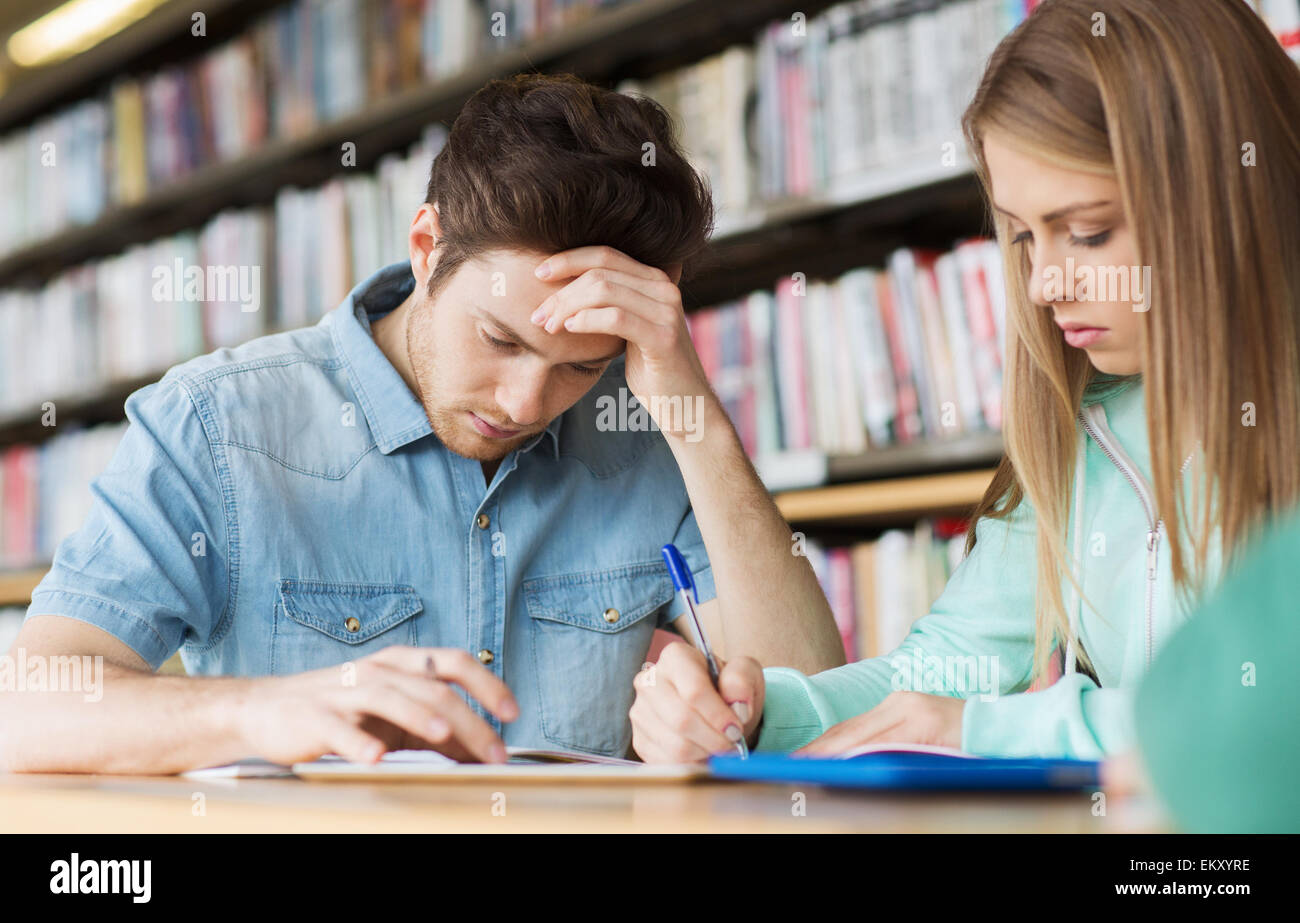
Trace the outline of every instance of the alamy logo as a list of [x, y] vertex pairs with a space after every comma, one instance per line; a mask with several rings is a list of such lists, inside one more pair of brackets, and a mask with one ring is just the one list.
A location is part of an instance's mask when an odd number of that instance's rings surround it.
[[895, 691], [910, 691], [941, 695], [957, 695], [963, 697], [978, 695], [984, 702], [998, 698], [1000, 669], [998, 656], [970, 655], [925, 655], [920, 649], [913, 649], [911, 655], [895, 654], [889, 662], [892, 669], [891, 684]]
[[1064, 272], [1058, 264], [1045, 267], [1043, 298], [1050, 301], [1113, 302], [1131, 302], [1133, 312], [1146, 312], [1150, 308], [1149, 299], [1151, 292], [1151, 267], [1112, 265], [1102, 266], [1084, 265], [1076, 266], [1073, 257], [1066, 257]]
[[661, 430], [671, 433], [683, 433], [686, 441], [694, 443], [702, 438], [701, 427], [704, 410], [704, 399], [702, 395], [672, 396], [650, 395], [645, 405], [625, 387], [620, 387], [618, 397], [611, 394], [600, 395], [596, 401], [597, 410], [596, 427], [600, 432]]
[[260, 265], [210, 265], [185, 265], [181, 257], [176, 257], [170, 267], [163, 265], [156, 265], [152, 272], [153, 285], [151, 292], [154, 301], [162, 303], [185, 302], [203, 302], [219, 304], [238, 303], [242, 312], [257, 312], [260, 306]]
[[25, 648], [20, 647], [7, 654], [0, 655], [0, 692], [81, 692], [85, 702], [99, 702], [103, 695], [103, 655], [28, 655]]
[[149, 903], [151, 896], [151, 860], [107, 860], [81, 859], [78, 853], [72, 853], [69, 860], [55, 860], [49, 868], [53, 874], [50, 883], [50, 892], [56, 894], [131, 894], [134, 903]]

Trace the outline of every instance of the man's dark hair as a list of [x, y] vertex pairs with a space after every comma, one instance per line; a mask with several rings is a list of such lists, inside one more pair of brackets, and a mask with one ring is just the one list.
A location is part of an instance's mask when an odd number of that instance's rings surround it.
[[[673, 122], [663, 107], [648, 97], [622, 94], [587, 83], [573, 75], [522, 74], [489, 82], [468, 100], [451, 127], [447, 141], [434, 160], [425, 202], [437, 204], [443, 236], [428, 292], [433, 296], [463, 263], [489, 250], [508, 249], [551, 253], [586, 245], [608, 245], [647, 265], [666, 270], [670, 264], [682, 263], [682, 279], [688, 277], [704, 250], [713, 227], [714, 213], [709, 184], [692, 168], [678, 148]], [[653, 144], [653, 165], [643, 165], [647, 142]]]

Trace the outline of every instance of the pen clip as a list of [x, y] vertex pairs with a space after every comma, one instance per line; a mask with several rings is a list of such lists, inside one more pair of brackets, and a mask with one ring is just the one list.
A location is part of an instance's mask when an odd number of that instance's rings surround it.
[[695, 584], [692, 573], [684, 558], [674, 544], [669, 543], [662, 546], [661, 552], [670, 573], [675, 591], [679, 592], [686, 589], [690, 590], [694, 598], [695, 603], [699, 604], [698, 590]]

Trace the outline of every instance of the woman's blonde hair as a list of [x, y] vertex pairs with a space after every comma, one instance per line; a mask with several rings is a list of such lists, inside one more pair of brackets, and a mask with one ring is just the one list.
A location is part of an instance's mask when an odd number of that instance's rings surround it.
[[[1046, 0], [995, 49], [962, 124], [988, 202], [993, 200], [981, 141], [988, 131], [1057, 166], [1115, 178], [1142, 267], [1152, 267], [1140, 345], [1156, 512], [1170, 537], [1172, 572], [1180, 595], [1202, 591], [1212, 533], [1218, 535], [1225, 565], [1269, 515], [1296, 505], [1300, 495], [1300, 70], [1243, 0]], [[1026, 498], [1036, 512], [1038, 561], [1034, 677], [1044, 677], [1053, 648], [1069, 637], [1061, 580], [1073, 580], [1065, 540], [1078, 438], [1076, 415], [1096, 373], [1084, 351], [1067, 347], [1049, 311], [1028, 301], [1028, 252], [1011, 246], [1006, 220], [990, 209], [1004, 258], [1008, 309], [1004, 428], [1006, 455], [974, 516], [1005, 517]], [[1188, 447], [1200, 443], [1202, 464], [1186, 497], [1178, 475]]]

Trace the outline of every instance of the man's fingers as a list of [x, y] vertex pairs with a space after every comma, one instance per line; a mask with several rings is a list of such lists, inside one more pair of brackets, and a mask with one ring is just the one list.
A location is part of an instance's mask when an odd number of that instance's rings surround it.
[[671, 278], [669, 274], [657, 268], [639, 262], [623, 252], [608, 246], [597, 245], [574, 248], [551, 255], [534, 271], [537, 277], [545, 280], [554, 281], [575, 276], [590, 269], [602, 267], [618, 270], [648, 280], [663, 280]]
[[565, 322], [578, 314], [599, 309], [615, 307], [619, 309], [618, 317], [627, 329], [643, 334], [657, 326], [666, 326], [668, 321], [677, 319], [668, 305], [631, 286], [615, 281], [596, 279], [584, 276], [550, 297], [539, 306], [535, 314], [548, 332], [554, 333], [563, 327], [573, 332], [595, 332], [576, 330]]
[[652, 338], [662, 336], [666, 341], [667, 335], [660, 332], [665, 329], [651, 323], [619, 306], [605, 306], [583, 308], [562, 319], [565, 329], [572, 333], [593, 334], [603, 334], [618, 337], [649, 351], [660, 345]]
[[373, 716], [412, 735], [436, 742], [453, 737], [452, 723], [444, 713], [444, 702], [449, 698], [461, 702], [446, 684], [431, 680], [432, 689], [422, 690], [422, 695], [413, 695], [398, 682], [388, 683], [372, 683], [356, 688], [356, 698], [350, 696], [344, 699], [344, 708], [358, 715], [359, 723], [363, 726], [367, 716]]
[[444, 685], [434, 691], [434, 702], [440, 716], [451, 728], [445, 737], [435, 733], [430, 739], [440, 745], [445, 741], [453, 740], [467, 749], [480, 762], [504, 762], [507, 757], [503, 741], [487, 723], [470, 709], [468, 705], [448, 686]]
[[[435, 751], [459, 762], [473, 762], [474, 756], [462, 746], [453, 738], [441, 743], [429, 739], [428, 735], [420, 736], [414, 735], [402, 728], [390, 725], [387, 722], [373, 716], [366, 716], [363, 728], [388, 742], [390, 736], [395, 736], [396, 744], [390, 743], [389, 750], [422, 750]], [[388, 728], [391, 732], [386, 735], [382, 729]]]
[[456, 683], [500, 720], [508, 722], [518, 718], [519, 708], [516, 699], [503, 681], [464, 650], [447, 648], [424, 648], [393, 646], [376, 653], [369, 658], [380, 664], [394, 668], [412, 677], [428, 678], [428, 664], [431, 659], [437, 680]]
[[326, 723], [324, 738], [328, 749], [350, 762], [372, 764], [378, 761], [385, 751], [385, 744], [378, 738], [368, 733], [355, 724], [337, 715], [328, 715], [321, 718]]

